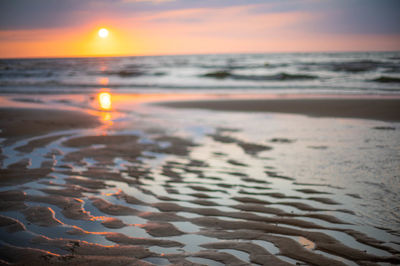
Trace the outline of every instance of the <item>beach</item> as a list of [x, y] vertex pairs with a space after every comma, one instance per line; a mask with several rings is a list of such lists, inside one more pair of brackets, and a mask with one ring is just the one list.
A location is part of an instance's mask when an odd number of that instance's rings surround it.
[[104, 90], [96, 94], [66, 95], [1, 96], [0, 123], [1, 133], [0, 228], [1, 236], [0, 257], [3, 263], [42, 265], [51, 264], [64, 265], [170, 265], [399, 265], [400, 242], [398, 178], [400, 126], [399, 99], [385, 96], [310, 97], [265, 95], [235, 96], [217, 95], [153, 95], [119, 94]]
[[141, 0], [61, 1], [3, 0], [0, 6], [0, 265], [35, 266], [59, 265], [96, 266], [154, 265], [183, 266], [388, 266], [400, 264], [400, 1], [334, 1], [281, 1], [237, 0], [233, 1]]

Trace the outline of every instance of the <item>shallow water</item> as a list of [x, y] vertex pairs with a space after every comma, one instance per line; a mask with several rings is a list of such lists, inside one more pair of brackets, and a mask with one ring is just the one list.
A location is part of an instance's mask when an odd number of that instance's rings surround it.
[[[178, 110], [149, 105], [125, 105], [122, 113], [110, 112], [108, 122], [100, 128], [52, 133], [63, 137], [30, 152], [22, 152], [14, 150], [37, 137], [2, 146], [4, 155], [9, 156], [3, 162], [3, 169], [14, 163], [26, 158], [33, 162], [27, 169], [37, 169], [43, 161], [50, 160], [45, 155], [56, 148], [63, 153], [53, 156], [52, 178], [42, 178], [26, 183], [0, 187], [0, 191], [19, 190], [27, 193], [26, 205], [50, 207], [61, 224], [49, 227], [39, 225], [21, 210], [2, 211], [1, 215], [15, 218], [26, 226], [26, 231], [15, 233], [1, 231], [2, 244], [32, 247], [61, 254], [68, 253], [63, 245], [38, 244], [32, 240], [42, 235], [50, 238], [77, 239], [102, 245], [126, 244], [143, 246], [156, 254], [147, 256], [146, 262], [163, 265], [172, 261], [173, 257], [199, 263], [229, 263], [231, 259], [249, 263], [252, 252], [241, 246], [210, 248], [204, 244], [233, 240], [240, 244], [251, 243], [263, 248], [263, 254], [279, 254], [275, 258], [292, 263], [301, 262], [312, 263], [294, 253], [285, 253], [279, 246], [280, 237], [306, 246], [304, 250], [352, 265], [358, 261], [346, 253], [337, 253], [320, 245], [302, 234], [320, 232], [355, 250], [379, 257], [381, 261], [399, 251], [400, 233], [398, 213], [400, 202], [399, 194], [400, 124], [356, 119], [314, 118], [296, 115], [217, 112], [198, 110]], [[48, 202], [61, 194], [63, 189], [73, 188], [82, 194], [64, 196], [71, 199], [78, 198], [90, 219], [76, 218], [65, 212], [66, 204]], [[118, 137], [113, 141], [123, 141], [121, 146], [107, 140], [88, 139], [81, 144], [72, 145], [79, 137], [102, 136], [137, 136], [136, 147]], [[118, 218], [121, 223], [115, 227], [106, 227], [105, 217]], [[135, 245], [136, 238], [161, 241]], [[109, 233], [118, 233], [134, 239], [120, 240]], [[82, 101], [71, 101], [59, 105], [82, 106]], [[86, 108], [95, 107], [97, 98], [91, 97]], [[346, 224], [333, 223], [328, 217], [337, 218]], [[135, 147], [139, 148], [140, 155], [131, 157]], [[360, 232], [382, 243], [358, 235], [353, 232]], [[166, 246], [165, 239], [181, 245]], [[234, 235], [244, 230], [250, 230], [249, 234]], [[76, 159], [70, 154], [82, 155], [82, 159]], [[43, 101], [53, 101], [52, 97], [43, 97]], [[70, 231], [76, 229], [81, 233], [77, 236]], [[158, 226], [169, 226], [160, 231]], [[261, 234], [259, 239], [250, 234]], [[118, 102], [113, 102], [114, 108], [118, 108]], [[228, 253], [220, 258], [220, 252]]]

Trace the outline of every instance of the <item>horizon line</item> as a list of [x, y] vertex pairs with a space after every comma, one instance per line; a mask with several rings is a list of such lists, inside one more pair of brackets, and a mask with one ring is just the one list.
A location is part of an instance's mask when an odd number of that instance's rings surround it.
[[150, 57], [173, 56], [186, 56], [209, 55], [229, 55], [246, 54], [250, 55], [265, 54], [309, 54], [316, 53], [314, 54], [341, 53], [381, 53], [396, 52], [400, 52], [400, 49], [396, 50], [382, 50], [378, 49], [374, 50], [328, 50], [322, 51], [287, 51], [255, 52], [231, 52], [227, 53], [221, 52], [209, 53], [211, 52], [203, 53], [186, 53], [178, 54], [180, 53], [172, 54], [141, 54], [133, 55], [135, 54], [107, 55], [82, 55], [60, 56], [33, 56], [11, 57], [0, 57], [0, 60], [28, 59], [67, 59], [90, 58], [109, 58], [132, 57]]

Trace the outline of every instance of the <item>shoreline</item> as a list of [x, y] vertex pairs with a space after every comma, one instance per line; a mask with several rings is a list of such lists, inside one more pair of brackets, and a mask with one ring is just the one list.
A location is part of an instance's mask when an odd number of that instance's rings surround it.
[[[26, 136], [34, 136], [46, 134], [55, 131], [84, 128], [91, 128], [102, 125], [104, 121], [104, 113], [112, 114], [117, 112], [120, 107], [124, 109], [132, 104], [149, 105], [182, 109], [201, 109], [219, 111], [242, 112], [297, 114], [314, 117], [345, 118], [365, 119], [392, 122], [400, 122], [400, 98], [394, 97], [373, 97], [362, 95], [356, 96], [324, 95], [276, 95], [272, 94], [262, 95], [243, 94], [239, 95], [173, 95], [145, 94], [141, 95], [133, 94], [126, 95], [116, 93], [112, 94], [113, 106], [117, 108], [104, 112], [97, 113], [100, 107], [95, 105], [96, 111], [90, 108], [77, 109], [72, 106], [51, 103], [50, 107], [46, 101], [40, 102], [21, 101], [10, 95], [0, 97], [5, 106], [0, 107], [0, 137], [7, 138], [20, 138]], [[74, 101], [75, 95], [68, 95], [68, 101]], [[82, 100], [80, 94], [78, 98]]]
[[262, 112], [294, 114], [301, 114], [314, 117], [351, 118], [367, 119], [396, 122], [400, 122], [400, 99], [374, 98], [307, 98], [295, 99], [291, 98], [283, 99], [275, 98], [277, 99], [233, 99], [184, 101], [162, 102], [155, 103], [156, 105], [175, 108], [190, 109], [203, 109], [221, 111], [250, 112]]
[[[5, 106], [0, 107], [0, 137], [7, 138], [20, 138], [26, 136], [32, 136], [43, 135], [55, 131], [74, 129], [94, 128], [101, 125], [105, 122], [103, 117], [105, 113], [111, 114], [119, 112], [119, 106], [124, 109], [132, 103], [182, 109], [201, 109], [219, 111], [242, 112], [297, 114], [315, 117], [367, 119], [390, 122], [400, 122], [400, 98], [373, 97], [361, 96], [357, 98], [352, 96], [345, 97], [330, 95], [244, 95], [165, 95], [143, 94], [145, 95], [130, 94], [128, 98], [122, 94], [112, 93], [113, 105], [118, 107], [105, 112], [95, 113], [102, 109], [92, 110], [89, 105], [87, 110], [71, 108], [73, 106], [59, 105], [53, 105], [48, 106], [46, 102], [22, 102], [11, 97], [0, 97]], [[68, 99], [74, 101], [75, 95]]]

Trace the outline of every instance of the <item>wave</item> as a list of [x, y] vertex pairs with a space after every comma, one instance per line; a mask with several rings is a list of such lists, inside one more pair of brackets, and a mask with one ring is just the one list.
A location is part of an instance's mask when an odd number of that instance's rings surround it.
[[222, 70], [223, 71], [218, 71], [206, 73], [207, 74], [202, 75], [202, 77], [221, 79], [229, 78], [237, 80], [263, 81], [281, 81], [302, 80], [308, 80], [317, 79], [318, 77], [319, 76], [304, 74], [291, 74], [283, 72], [273, 75], [248, 75], [232, 74], [232, 73], [228, 71]]
[[400, 78], [396, 77], [385, 76], [381, 76], [381, 77], [374, 79], [371, 81], [382, 83], [400, 83]]
[[375, 71], [380, 68], [385, 71], [392, 72], [398, 72], [400, 69], [400, 65], [395, 62], [380, 61], [370, 60], [359, 60], [357, 61], [352, 61], [330, 62], [319, 62], [321, 63], [307, 62], [303, 63], [299, 68], [305, 71], [312, 70], [321, 70], [319, 69], [335, 72], [360, 73], [365, 72]]
[[341, 62], [336, 63], [332, 63], [330, 67], [329, 67], [331, 71], [346, 72], [353, 72], [351, 73], [358, 72], [363, 72], [376, 70], [382, 63], [377, 61], [367, 60], [361, 60], [361, 61]]
[[121, 70], [117, 71], [107, 71], [99, 72], [96, 74], [101, 75], [108, 75], [110, 76], [115, 75], [124, 78], [134, 77], [141, 76], [146, 74], [146, 72], [138, 70]]
[[224, 79], [231, 76], [232, 74], [230, 72], [226, 71], [216, 71], [214, 72], [210, 72], [203, 75], [201, 76], [206, 77], [220, 79]]
[[400, 52], [394, 53], [374, 53], [292, 54], [258, 54], [205, 55], [137, 57], [99, 58], [22, 59], [16, 59], [10, 60], [0, 59], [0, 93], [19, 91], [51, 91], [55, 93], [81, 90], [82, 93], [105, 87], [118, 90], [140, 90], [147, 91], [152, 89], [167, 90], [216, 90], [223, 89], [227, 91], [269, 90], [273, 89], [278, 91], [295, 90], [301, 91], [319, 89], [341, 92], [351, 90], [380, 93], [384, 91], [400, 93], [400, 60]]
[[46, 78], [55, 76], [55, 74], [53, 72], [49, 71], [0, 71], [0, 79], [5, 78]]
[[314, 86], [308, 85], [295, 87], [284, 85], [271, 85], [267, 86], [263, 85], [225, 86], [190, 86], [184, 85], [180, 86], [174, 85], [157, 85], [135, 84], [103, 87], [99, 86], [92, 86], [89, 84], [82, 84], [78, 85], [70, 84], [65, 84], [62, 86], [44, 86], [40, 85], [34, 86], [10, 86], [4, 87], [0, 86], [0, 94], [22, 94], [26, 95], [35, 94], [81, 94], [96, 93], [105, 88], [117, 93], [163, 93], [167, 92], [172, 93], [220, 93], [224, 94], [249, 93], [256, 93], [261, 94], [266, 92], [275, 94], [303, 94], [331, 94], [356, 95], [360, 94], [369, 95], [399, 95], [399, 89], [393, 89], [378, 88], [374, 89], [365, 89], [365, 87], [335, 86]]
[[[100, 88], [106, 86], [98, 83], [78, 83], [80, 82], [72, 83], [74, 82], [69, 83], [56, 80], [49, 80], [41, 81], [37, 80], [35, 81], [4, 81], [0, 82], [0, 88], [5, 87], [51, 87], [56, 89], [62, 87], [68, 87], [91, 88]], [[107, 84], [107, 87], [130, 87], [133, 85], [131, 84], [116, 83], [114, 84]]]

